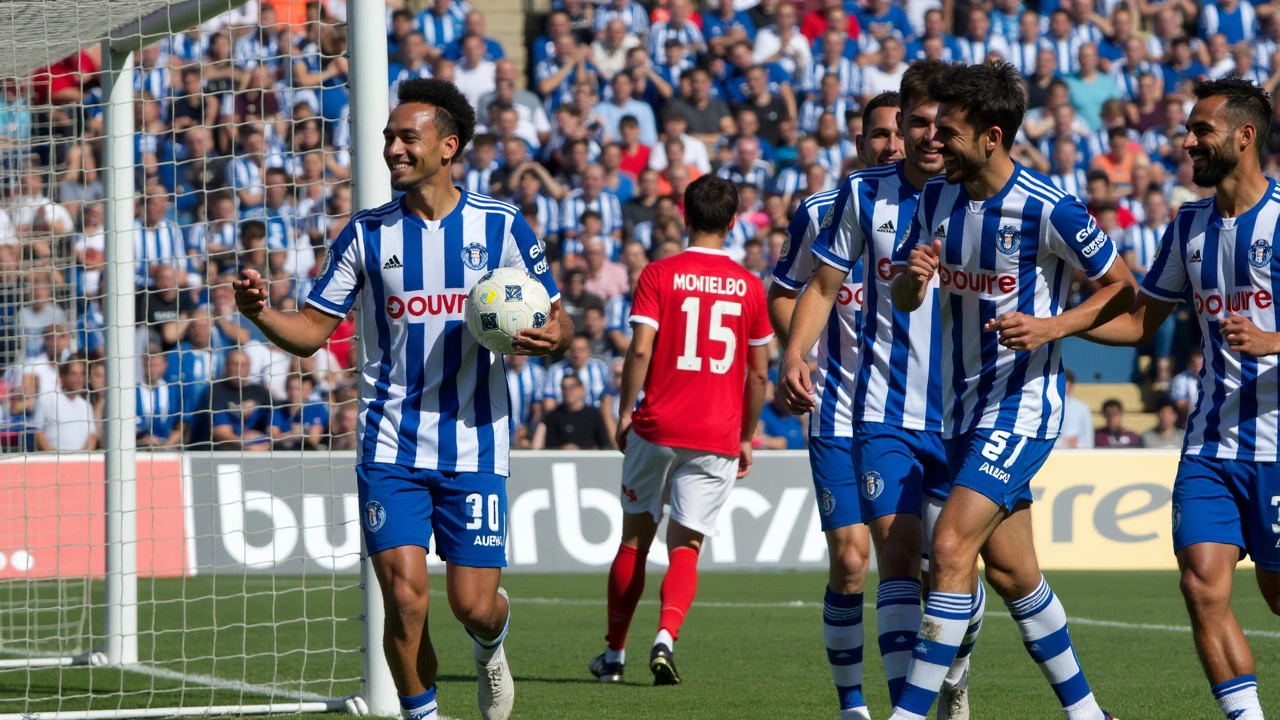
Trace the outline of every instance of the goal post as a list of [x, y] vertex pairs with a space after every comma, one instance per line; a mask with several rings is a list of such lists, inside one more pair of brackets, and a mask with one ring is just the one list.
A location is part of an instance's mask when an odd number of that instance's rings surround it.
[[[271, 353], [244, 322], [227, 320], [215, 300], [230, 273], [263, 259], [284, 300], [300, 305], [326, 245], [352, 214], [391, 201], [389, 174], [380, 156], [388, 105], [387, 14], [382, 0], [347, 0], [345, 16], [282, 31], [276, 55], [246, 61], [239, 44], [263, 29], [240, 24], [199, 32], [247, 0], [12, 0], [0, 12], [10, 23], [10, 48], [0, 55], [0, 494], [18, 508], [0, 516], [0, 720], [207, 716], [325, 712], [397, 716], [400, 707], [382, 646], [384, 614], [379, 588], [360, 536], [352, 452], [336, 452], [339, 418], [354, 402], [342, 380], [356, 373], [326, 349], [327, 359], [307, 365]], [[173, 372], [173, 416], [189, 424], [215, 393], [212, 367], [200, 396], [182, 364], [188, 329], [205, 322], [227, 342], [208, 355], [222, 373], [238, 354], [270, 395], [267, 417], [295, 409], [302, 435], [281, 440], [268, 429], [269, 452], [225, 449], [211, 436], [204, 445], [143, 446], [141, 426], [159, 413], [153, 366], [160, 354]], [[183, 209], [174, 168], [188, 149], [174, 115], [191, 67], [199, 71], [199, 107], [218, 101], [211, 122], [185, 126], [185, 133], [209, 134], [223, 184], [201, 186], [197, 209]], [[74, 424], [63, 403], [63, 371], [82, 356], [94, 446], [60, 447], [49, 437]], [[56, 96], [59, 62], [86, 51], [97, 53], [95, 90], [72, 102]], [[311, 422], [286, 389], [324, 375], [325, 430], [318, 445], [305, 438]], [[149, 304], [159, 264], [180, 279], [178, 320], [160, 318]], [[265, 210], [254, 215], [237, 166], [255, 134], [265, 138], [256, 182]], [[158, 193], [170, 204], [161, 224], [174, 227], [186, 255], [153, 263], [162, 239], [149, 207]], [[284, 239], [274, 236], [270, 174], [285, 170], [291, 211]], [[216, 255], [214, 207], [227, 198], [232, 204], [230, 262]], [[49, 326], [5, 326], [13, 315], [25, 323], [44, 284], [53, 285]], [[236, 421], [242, 434], [253, 409], [243, 391]], [[266, 228], [256, 247], [244, 235], [251, 224]], [[179, 60], [181, 42], [197, 42], [197, 54]], [[344, 73], [321, 70], [337, 58], [348, 60]], [[45, 194], [27, 192], [31, 176], [42, 178]], [[304, 137], [319, 122], [320, 147]], [[159, 43], [164, 60], [160, 73], [152, 55]], [[268, 120], [267, 92], [279, 97]], [[228, 72], [210, 83], [209, 68]], [[307, 165], [323, 162], [318, 180]], [[84, 289], [95, 272], [98, 290]], [[91, 229], [94, 206], [103, 216]], [[92, 260], [95, 236], [102, 256]]]

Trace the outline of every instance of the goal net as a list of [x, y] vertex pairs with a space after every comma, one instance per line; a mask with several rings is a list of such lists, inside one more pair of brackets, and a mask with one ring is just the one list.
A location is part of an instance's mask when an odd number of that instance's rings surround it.
[[0, 717], [78, 718], [365, 710], [359, 695], [364, 674], [360, 523], [353, 468], [356, 413], [354, 319], [347, 317], [333, 341], [312, 358], [298, 359], [277, 350], [235, 308], [231, 281], [246, 268], [268, 279], [272, 306], [287, 310], [304, 300], [331, 242], [352, 212], [346, 3], [224, 0], [10, 0], [0, 5], [0, 360]]

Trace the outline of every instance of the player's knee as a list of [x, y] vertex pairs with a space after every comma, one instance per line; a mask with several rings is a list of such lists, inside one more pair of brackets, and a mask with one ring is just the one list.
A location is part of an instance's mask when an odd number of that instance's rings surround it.
[[487, 597], [481, 593], [468, 593], [462, 596], [450, 596], [450, 607], [456, 619], [465, 626], [472, 629], [487, 628], [491, 623], [495, 612], [496, 596]]
[[1194, 608], [1208, 608], [1218, 605], [1229, 606], [1230, 598], [1230, 582], [1224, 583], [1216, 582], [1210, 574], [1201, 571], [1193, 565], [1182, 570], [1180, 582], [1180, 589], [1189, 607]]
[[857, 592], [863, 587], [869, 567], [869, 559], [867, 553], [855, 543], [845, 543], [837, 547], [836, 551], [831, 556], [831, 569], [830, 578], [833, 589], [843, 592]]
[[956, 529], [948, 527], [939, 527], [935, 532], [931, 547], [930, 558], [932, 572], [937, 577], [969, 573], [972, 569], [975, 559], [969, 556], [967, 539]]
[[416, 582], [408, 577], [399, 575], [392, 578], [384, 587], [384, 597], [388, 603], [388, 613], [393, 615], [403, 624], [408, 625], [419, 624], [426, 618], [428, 605], [428, 593], [425, 585]]

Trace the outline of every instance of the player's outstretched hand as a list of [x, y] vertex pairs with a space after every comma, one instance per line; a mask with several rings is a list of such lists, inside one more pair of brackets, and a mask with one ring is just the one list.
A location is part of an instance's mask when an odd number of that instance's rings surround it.
[[779, 393], [790, 411], [797, 416], [810, 412], [814, 409], [813, 391], [808, 364], [800, 357], [789, 356], [784, 358], [779, 374], [775, 392]]
[[519, 331], [513, 340], [513, 344], [518, 355], [535, 356], [543, 356], [556, 353], [565, 337], [565, 330], [561, 321], [562, 311], [557, 304], [553, 304], [548, 322], [541, 328], [527, 328]]
[[235, 301], [238, 311], [245, 317], [251, 319], [256, 318], [266, 306], [267, 300], [267, 285], [265, 280], [258, 271], [251, 269], [243, 269], [240, 274], [240, 279], [233, 281]]
[[1220, 322], [1220, 330], [1230, 349], [1234, 351], [1259, 357], [1277, 354], [1280, 350], [1276, 333], [1270, 333], [1260, 330], [1248, 317], [1240, 315], [1229, 315]]
[[627, 436], [632, 423], [632, 418], [630, 414], [625, 415], [620, 415], [615, 435], [615, 444], [619, 451], [625, 454], [627, 441]]
[[941, 240], [935, 239], [931, 245], [921, 244], [914, 247], [910, 253], [908, 259], [907, 275], [916, 288], [924, 287], [931, 281], [939, 266], [939, 260], [942, 250]]
[[740, 479], [744, 478], [751, 470], [753, 460], [752, 455], [752, 441], [742, 441], [740, 445], [739, 466], [736, 477]]
[[1017, 351], [1033, 351], [1046, 343], [1058, 339], [1052, 331], [1049, 319], [1039, 318], [1019, 312], [1010, 312], [986, 323], [985, 330], [999, 333], [998, 342], [1005, 347]]

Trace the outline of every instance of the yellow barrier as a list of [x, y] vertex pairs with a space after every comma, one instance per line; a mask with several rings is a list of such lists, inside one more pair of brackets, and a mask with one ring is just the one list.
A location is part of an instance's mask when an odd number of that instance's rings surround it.
[[1172, 451], [1097, 450], [1093, 451], [1055, 451], [1033, 481], [1035, 542], [1041, 566], [1046, 569], [1111, 570], [1175, 569], [1177, 565], [1172, 546], [1171, 517], [1171, 494], [1180, 454]]

